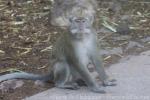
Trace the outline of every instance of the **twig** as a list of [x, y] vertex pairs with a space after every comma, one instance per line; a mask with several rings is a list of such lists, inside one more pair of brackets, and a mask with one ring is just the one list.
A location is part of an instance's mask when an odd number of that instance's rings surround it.
[[17, 69], [12, 68], [5, 70], [1, 70], [0, 72], [0, 76], [1, 75], [9, 73], [20, 72], [24, 72], [22, 71]]
[[25, 52], [21, 53], [21, 55], [24, 55], [28, 53], [32, 50], [32, 48], [28, 48], [16, 47], [11, 47], [14, 48], [26, 50]]
[[102, 40], [107, 37], [113, 34], [114, 33], [109, 33], [111, 34], [107, 34], [98, 40]]
[[38, 69], [43, 69], [47, 67], [46, 65], [43, 66], [36, 69], [40, 70]]
[[41, 50], [41, 52], [43, 52], [51, 50], [53, 46], [49, 46], [49, 47], [44, 48], [46, 49]]

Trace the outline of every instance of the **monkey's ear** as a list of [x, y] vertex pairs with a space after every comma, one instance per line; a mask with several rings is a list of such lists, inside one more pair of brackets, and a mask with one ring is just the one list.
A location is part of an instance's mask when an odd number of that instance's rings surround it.
[[74, 19], [75, 21], [75, 17], [71, 16], [69, 18], [69, 22], [72, 23], [73, 21]]
[[72, 18], [70, 16], [69, 20], [70, 24], [72, 22]]
[[88, 18], [91, 25], [93, 24], [94, 20], [94, 16], [91, 16]]
[[69, 27], [70, 26], [73, 20], [70, 16], [68, 19], [69, 24], [68, 22]]

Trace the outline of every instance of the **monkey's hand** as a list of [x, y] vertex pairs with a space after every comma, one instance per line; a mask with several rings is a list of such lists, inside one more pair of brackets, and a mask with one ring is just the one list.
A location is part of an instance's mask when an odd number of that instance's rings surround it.
[[103, 81], [102, 85], [105, 86], [116, 86], [117, 85], [116, 82], [118, 80], [111, 78], [107, 78], [107, 79]]

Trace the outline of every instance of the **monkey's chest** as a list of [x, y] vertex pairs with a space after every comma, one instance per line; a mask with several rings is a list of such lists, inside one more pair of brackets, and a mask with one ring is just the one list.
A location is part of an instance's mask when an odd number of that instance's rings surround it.
[[93, 41], [93, 38], [88, 38], [84, 40], [83, 41], [80, 45], [81, 47], [85, 48], [86, 51], [89, 52], [95, 48], [95, 45]]
[[74, 46], [76, 47], [74, 47], [75, 51], [77, 51], [79, 54], [84, 55], [89, 55], [92, 51], [93, 53], [93, 49], [95, 49], [95, 44], [94, 44], [92, 39], [85, 39], [87, 40], [83, 40], [79, 42], [75, 42]]

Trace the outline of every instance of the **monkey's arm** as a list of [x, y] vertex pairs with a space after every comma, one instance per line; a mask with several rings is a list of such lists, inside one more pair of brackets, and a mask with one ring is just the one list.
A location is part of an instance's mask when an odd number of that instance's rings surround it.
[[52, 74], [51, 73], [46, 75], [38, 75], [24, 72], [17, 72], [13, 73], [0, 76], [0, 82], [12, 79], [20, 79], [33, 80], [37, 80], [46, 81], [54, 79], [53, 78]]
[[[108, 77], [106, 74], [105, 70], [104, 69], [104, 68], [101, 57], [98, 55], [93, 55], [92, 60], [93, 63], [96, 69], [96, 70], [98, 73], [100, 77], [100, 80], [103, 81], [107, 79]], [[98, 52], [97, 51], [97, 53], [98, 53]]]
[[106, 73], [104, 67], [103, 62], [100, 55], [95, 55], [98, 54], [98, 51], [93, 52], [96, 54], [93, 54], [92, 59], [94, 65], [99, 75], [100, 79], [101, 80], [103, 85], [106, 86], [114, 86], [117, 84], [113, 82], [117, 81], [115, 79], [111, 79]]
[[94, 92], [101, 93], [105, 93], [105, 92], [96, 82], [96, 81], [92, 76], [87, 67], [89, 62], [89, 59], [86, 52], [84, 52], [84, 47], [80, 46], [82, 47], [79, 46], [77, 47], [76, 47], [74, 59], [73, 64], [75, 66], [73, 66], [75, 70], [79, 73], [81, 77], [85, 82], [86, 84], [90, 89], [91, 90]]

